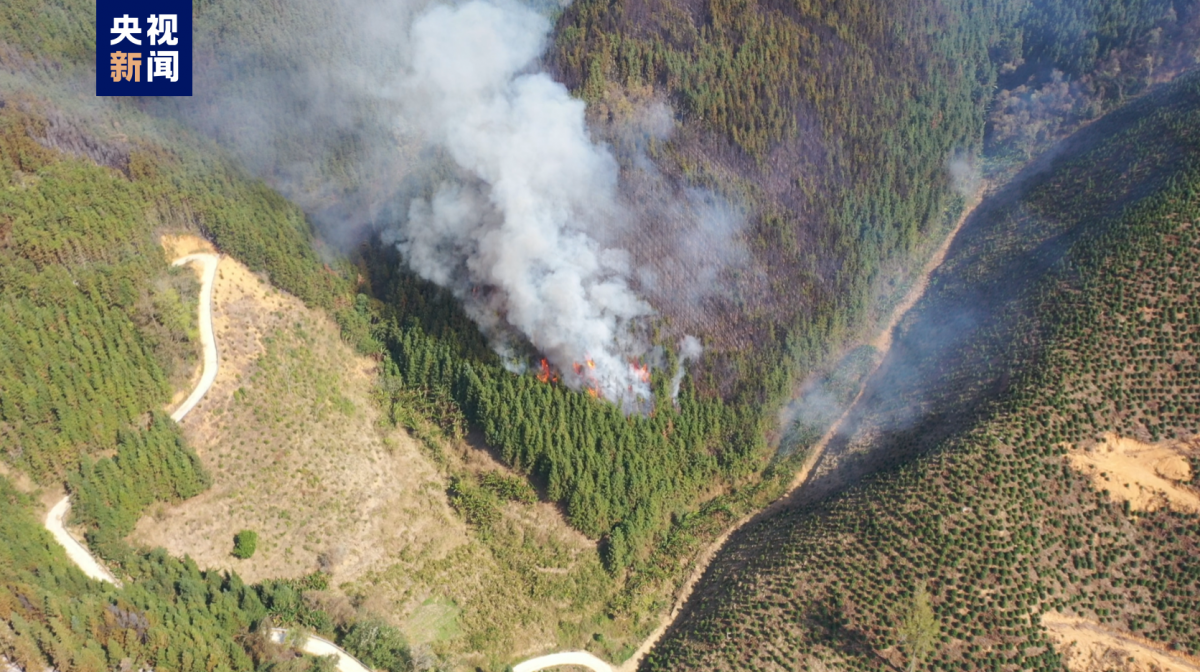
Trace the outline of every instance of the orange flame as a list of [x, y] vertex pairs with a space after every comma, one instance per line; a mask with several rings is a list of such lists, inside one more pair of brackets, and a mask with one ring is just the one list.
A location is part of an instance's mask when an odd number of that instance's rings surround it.
[[554, 377], [547, 360], [543, 358], [540, 363], [541, 369], [541, 373], [539, 373], [537, 377], [540, 382], [547, 383], [551, 381]]
[[631, 359], [630, 364], [634, 372], [642, 382], [649, 383], [650, 381], [650, 372], [648, 364], [641, 363], [639, 360]]
[[596, 366], [594, 361], [590, 358], [586, 360], [586, 365], [587, 365], [589, 369], [595, 369]]

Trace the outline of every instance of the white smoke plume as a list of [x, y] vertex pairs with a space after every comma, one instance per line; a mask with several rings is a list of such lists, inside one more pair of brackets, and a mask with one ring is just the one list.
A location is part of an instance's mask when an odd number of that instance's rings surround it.
[[394, 239], [416, 273], [454, 291], [484, 330], [496, 340], [514, 330], [525, 336], [555, 366], [566, 385], [591, 389], [627, 407], [650, 396], [647, 372], [638, 365], [647, 348], [634, 329], [653, 310], [628, 287], [629, 255], [623, 250], [603, 247], [598, 241], [612, 236], [591, 234], [618, 226], [625, 219], [617, 198], [617, 163], [606, 149], [592, 142], [586, 128], [583, 102], [572, 98], [565, 87], [532, 68], [545, 47], [551, 24], [534, 10], [502, 0], [474, 0], [458, 6], [433, 6], [415, 19], [410, 29], [408, 69], [401, 85], [406, 124], [457, 163], [460, 175], [437, 186], [431, 198], [414, 200]]
[[677, 398], [679, 390], [685, 371], [685, 365], [689, 362], [698, 361], [703, 352], [703, 348], [698, 339], [691, 335], [687, 335], [682, 338], [679, 344], [679, 358], [676, 369], [671, 382], [670, 395], [673, 401]]
[[961, 150], [957, 150], [947, 159], [947, 170], [951, 180], [952, 188], [961, 196], [968, 199], [976, 195], [982, 180], [981, 171], [974, 156]]

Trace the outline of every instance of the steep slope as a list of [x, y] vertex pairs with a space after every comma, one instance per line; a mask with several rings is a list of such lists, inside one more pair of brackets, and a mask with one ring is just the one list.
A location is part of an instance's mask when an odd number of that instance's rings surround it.
[[[928, 590], [938, 627], [927, 669], [1058, 669], [1063, 663], [1039, 617], [1057, 610], [1184, 654], [1200, 651], [1195, 568], [1196, 514], [1164, 505], [1143, 513], [1125, 507], [1073, 468], [1069, 454], [1102, 448], [1106, 432], [1147, 442], [1163, 441], [1185, 459], [1200, 460], [1194, 436], [1200, 416], [1200, 391], [1194, 363], [1200, 306], [1196, 306], [1197, 218], [1200, 214], [1200, 78], [1192, 76], [1123, 109], [1071, 143], [1048, 171], [1025, 179], [968, 223], [942, 271], [875, 379], [845, 437], [841, 464], [829, 466], [827, 478], [802, 489], [797, 506], [744, 529], [714, 561], [683, 616], [641, 667], [648, 670], [834, 668], [885, 669], [908, 662], [911, 652], [898, 629], [920, 586]], [[963, 303], [980, 310], [972, 320], [955, 320]], [[1110, 489], [1137, 486], [1114, 470]]]
[[[95, 504], [76, 511], [100, 547], [128, 568], [145, 558], [119, 542], [153, 500], [174, 504], [206, 488], [209, 476], [174, 426], [153, 414], [181, 376], [171, 361], [193, 361], [185, 316], [189, 289], [164, 270], [154, 232], [196, 231], [309, 305], [331, 311], [348, 343], [382, 360], [379, 393], [389, 434], [399, 425], [424, 434], [430, 455], [467, 428], [509, 466], [529, 476], [590, 540], [547, 545], [541, 506], [502, 501], [518, 486], [466, 473], [447, 493], [481, 543], [443, 563], [436, 553], [400, 560], [349, 588], [358, 599], [382, 593], [420, 614], [414, 627], [432, 639], [458, 638], [457, 624], [474, 620], [454, 646], [480, 664], [499, 668], [514, 647], [587, 646], [618, 659], [663, 609], [692, 550], [787, 479], [785, 462], [760, 484], [776, 400], [786, 395], [797, 371], [806, 372], [904, 293], [905, 262], [929, 252], [957, 209], [945, 163], [955, 149], [978, 148], [993, 78], [1026, 55], [1047, 65], [1065, 53], [1077, 69], [1128, 49], [1122, 64], [1137, 63], [1150, 36], [1175, 45], [1175, 24], [1195, 23], [1194, 3], [1122, 2], [1101, 27], [1051, 20], [1085, 41], [1042, 57], [1010, 30], [1025, 3], [905, 3], [879, 10], [866, 4], [625, 6], [585, 2], [562, 14], [551, 64], [585, 98], [626, 167], [643, 149], [665, 176], [664, 190], [706, 186], [746, 206], [752, 263], [721, 279], [710, 303], [682, 302], [661, 284], [662, 343], [695, 325], [714, 354], [653, 417], [631, 419], [585, 395], [505, 370], [449, 294], [417, 280], [380, 244], [363, 252], [359, 269], [351, 269], [313, 240], [305, 213], [324, 222], [389, 223], [426, 184], [395, 168], [409, 148], [392, 145], [385, 101], [357, 90], [344, 67], [307, 68], [339, 54], [337, 40], [300, 40], [319, 24], [322, 37], [351, 35], [348, 6], [321, 2], [197, 4], [209, 84], [237, 79], [234, 101], [200, 95], [192, 117], [163, 101], [97, 101], [91, 94], [91, 3], [14, 1], [0, 12], [0, 64], [5, 80], [4, 201], [0, 209], [0, 285], [5, 312], [22, 328], [0, 334], [0, 433], [9, 459], [48, 483], [65, 481]], [[299, 597], [321, 581], [274, 584], [263, 595], [275, 616], [321, 629], [348, 627]], [[621, 140], [625, 115], [664, 100], [674, 106], [674, 138]], [[281, 443], [299, 421], [262, 413], [254, 420], [229, 414], [222, 429], [267, 427]], [[308, 506], [304, 541], [284, 572], [298, 573], [318, 552], [322, 524]], [[267, 153], [243, 155], [244, 169], [179, 125], [184, 119], [233, 151], [266, 139]], [[290, 331], [267, 364], [304, 365], [302, 332]], [[647, 268], [664, 256], [659, 229], [649, 226], [647, 244], [630, 244]], [[676, 360], [669, 356], [652, 381], [660, 401], [669, 397]], [[337, 84], [314, 101], [310, 77], [329, 73]], [[221, 122], [243, 112], [255, 123], [243, 133], [231, 132]], [[494, 598], [519, 592], [540, 611], [529, 622], [523, 604]], [[483, 461], [479, 445], [450, 441], [470, 462]], [[265, 383], [252, 391], [262, 412], [277, 390]], [[652, 202], [657, 193], [634, 182], [629, 197]], [[427, 587], [450, 583], [461, 593], [449, 601]], [[1127, 67], [1119, 79], [1141, 85], [1150, 75]], [[422, 499], [441, 515], [441, 491]], [[245, 476], [216, 464], [216, 478]], [[304, 213], [266, 185], [272, 185], [303, 205]], [[47, 634], [38, 644], [48, 651], [60, 641]], [[1085, 20], [1102, 3], [1080, 3]], [[479, 598], [460, 620], [465, 595]], [[534, 631], [515, 644], [505, 632]]]
[[[1152, 66], [1175, 48], [1187, 52], [1181, 63], [1195, 63], [1189, 48], [1199, 27], [1196, 3], [1059, 1], [1030, 3], [1009, 1], [784, 3], [760, 1], [581, 0], [562, 14], [550, 60], [563, 81], [585, 99], [601, 133], [606, 131], [625, 160], [630, 181], [640, 178], [637, 153], [644, 150], [671, 181], [708, 187], [730, 196], [748, 211], [744, 239], [752, 259], [715, 283], [721, 289], [697, 303], [672, 282], [671, 219], [651, 210], [627, 242], [639, 265], [665, 281], [643, 288], [668, 317], [671, 328], [700, 334], [725, 363], [702, 382], [726, 393], [741, 383], [752, 388], [785, 356], [808, 362], [813, 339], [840, 341], [883, 314], [902, 294], [915, 258], [924, 258], [944, 233], [972, 180], [972, 157], [981, 147], [998, 77], [1020, 93], [1002, 92], [1007, 117], [996, 119], [989, 140], [996, 154], [1035, 150], [1036, 143], [1009, 138], [1019, 131], [1040, 129], [1040, 141], [1144, 87], [1152, 74], [1124, 61], [1137, 52]], [[633, 141], [646, 108], [665, 103], [673, 107], [677, 122], [665, 138]], [[1025, 99], [1056, 68], [1075, 79], [1071, 95], [1036, 95], [1043, 107], [1035, 110]], [[641, 198], [660, 198], [652, 178], [630, 188]], [[1159, 42], [1149, 45], [1147, 36], [1157, 29]]]
[[[0, 401], [0, 448], [7, 475], [11, 465], [48, 490], [65, 484], [72, 495], [72, 521], [85, 527], [90, 548], [101, 553], [124, 585], [118, 590], [85, 579], [38, 526], [38, 502], [0, 478], [0, 656], [26, 670], [76, 671], [137, 667], [186, 670], [249, 670], [264, 664], [302, 670], [309, 664], [265, 643], [255, 629], [269, 617], [333, 631], [329, 614], [300, 605], [299, 591], [321, 585], [277, 583], [247, 588], [236, 575], [201, 571], [193, 562], [130, 547], [122, 540], [149, 506], [193, 497], [207, 488], [211, 479], [175, 424], [165, 414], [174, 384], [184, 388], [198, 354], [193, 320], [196, 285], [189, 271], [170, 268], [157, 240], [162, 231], [204, 231], [310, 301], [337, 309], [350, 285], [344, 277], [318, 263], [307, 224], [297, 210], [217, 156], [180, 143], [169, 150], [144, 136], [134, 139], [71, 120], [42, 97], [11, 94], [0, 108], [0, 160], [4, 197], [0, 202]], [[379, 652], [407, 653], [407, 646], [393, 628], [379, 641]], [[353, 611], [337, 623], [346, 637], [359, 624]]]

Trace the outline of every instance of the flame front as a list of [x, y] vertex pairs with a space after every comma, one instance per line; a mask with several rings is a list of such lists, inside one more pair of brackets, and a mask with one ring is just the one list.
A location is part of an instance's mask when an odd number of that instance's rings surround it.
[[[570, 386], [587, 393], [592, 398], [605, 398], [605, 387], [597, 376], [597, 363], [590, 355], [581, 362], [573, 362], [571, 367], [574, 377], [568, 375], [567, 381]], [[540, 382], [547, 383], [560, 382], [560, 376], [546, 358], [540, 360], [536, 377]], [[629, 360], [629, 371], [636, 380], [642, 383], [649, 383], [651, 379], [650, 366], [637, 359]], [[634, 385], [628, 385], [626, 389], [631, 395], [635, 393]]]
[[542, 358], [540, 364], [541, 371], [537, 376], [538, 380], [544, 383], [557, 382], [558, 378], [553, 372], [546, 358]]
[[631, 367], [636, 376], [644, 383], [649, 383], [651, 377], [649, 367], [648, 365], [635, 360], [631, 362]]

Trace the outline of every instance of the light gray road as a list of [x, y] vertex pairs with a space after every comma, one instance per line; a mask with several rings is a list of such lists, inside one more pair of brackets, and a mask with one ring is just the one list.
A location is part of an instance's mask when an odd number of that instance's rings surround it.
[[513, 672], [534, 672], [556, 666], [572, 665], [586, 668], [598, 672], [614, 672], [614, 668], [608, 663], [588, 652], [576, 651], [578, 652], [561, 652], [547, 655], [527, 660], [513, 667]]
[[[314, 635], [308, 635], [301, 649], [305, 653], [316, 656], [324, 656], [333, 655], [337, 656], [337, 669], [341, 672], [371, 672], [371, 669], [356, 659], [343, 649], [332, 642]], [[281, 628], [273, 628], [271, 632], [271, 639], [277, 643], [284, 643], [288, 630]]]
[[[198, 318], [203, 356], [203, 369], [199, 383], [182, 405], [170, 415], [178, 423], [190, 412], [211, 387], [217, 374], [218, 362], [211, 316], [213, 288], [219, 261], [219, 255], [208, 253], [199, 253], [185, 256], [175, 260], [172, 265], [179, 266], [195, 261], [201, 263], [201, 275], [202, 283], [199, 297]], [[119, 585], [115, 578], [90, 552], [85, 546], [69, 534], [65, 528], [65, 517], [70, 508], [70, 497], [64, 497], [49, 511], [44, 525], [66, 551], [68, 556], [85, 574], [94, 579]]]
[[219, 255], [210, 253], [198, 253], [182, 257], [172, 262], [172, 266], [179, 266], [198, 261], [201, 265], [202, 283], [199, 298], [199, 323], [200, 337], [203, 353], [203, 365], [201, 379], [189, 396], [171, 415], [172, 419], [179, 423], [189, 413], [204, 396], [211, 387], [217, 374], [218, 366], [218, 359], [214, 333], [212, 325], [212, 305], [213, 287], [219, 262]]
[[57, 542], [63, 546], [69, 558], [88, 576], [93, 579], [114, 584], [118, 583], [110, 572], [91, 554], [89, 550], [66, 531], [64, 525], [64, 519], [70, 508], [69, 496], [65, 496], [50, 510], [45, 521], [45, 526], [51, 533]]

